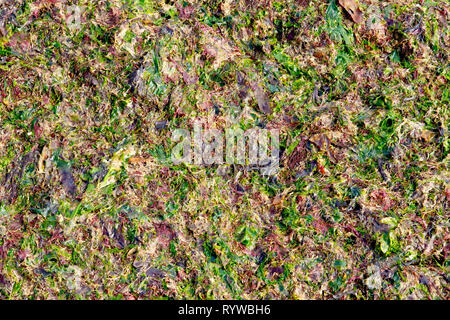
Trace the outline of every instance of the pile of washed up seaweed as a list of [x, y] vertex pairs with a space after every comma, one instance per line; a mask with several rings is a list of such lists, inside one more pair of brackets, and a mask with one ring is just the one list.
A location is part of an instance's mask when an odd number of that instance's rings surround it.
[[[416, 0], [382, 1], [368, 0], [278, 1], [267, 0], [181, 1], [141, 0], [0, 0], [0, 299], [449, 299], [449, 212], [450, 190], [449, 157], [449, 2], [441, 0]], [[203, 118], [211, 128], [225, 129], [232, 121], [243, 129], [255, 127], [280, 130], [280, 170], [276, 176], [265, 176], [245, 166], [171, 164], [172, 132], [178, 128], [191, 129], [195, 118]]]

